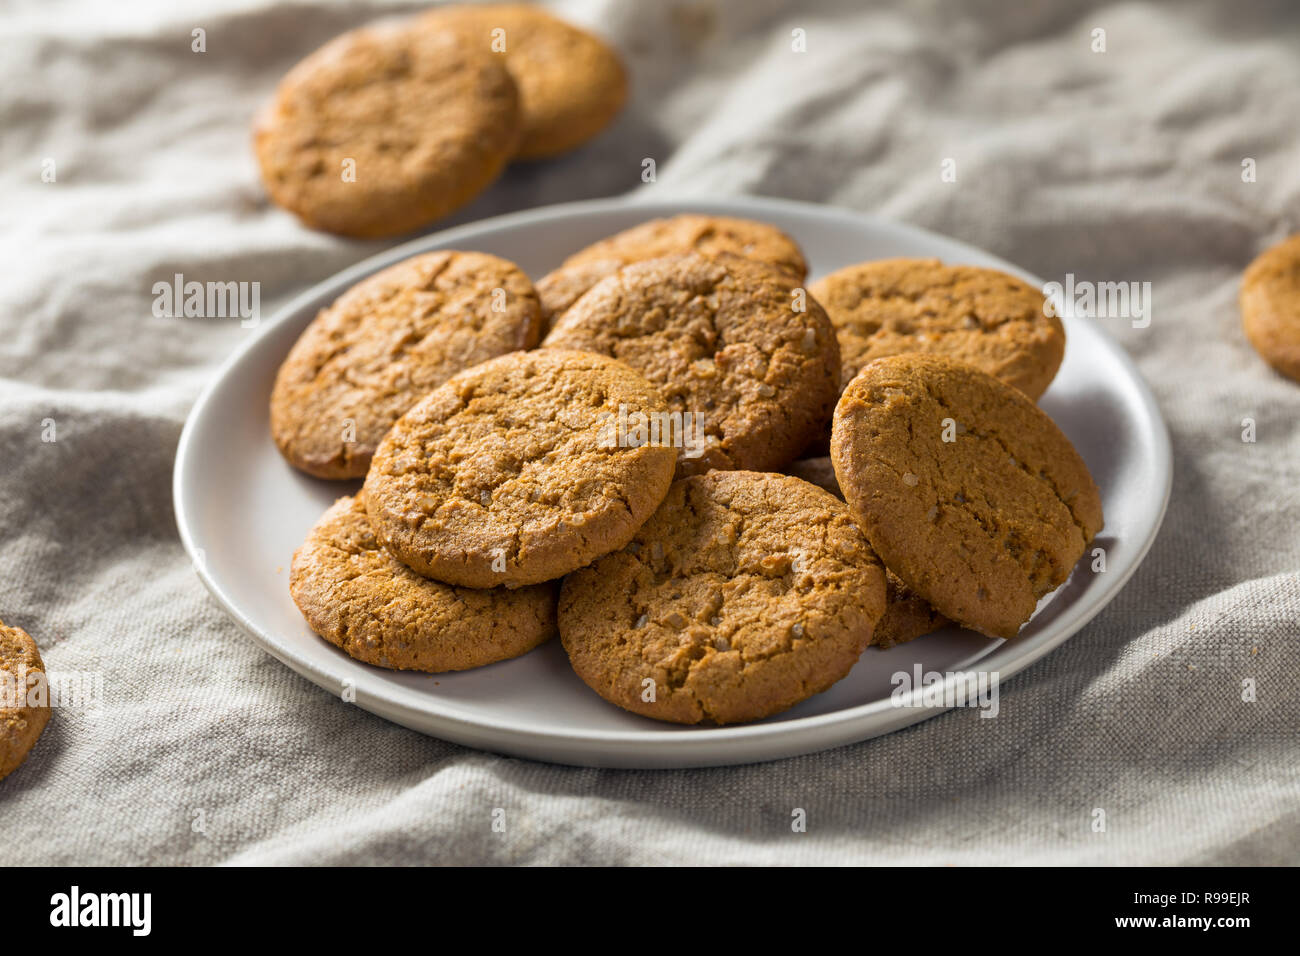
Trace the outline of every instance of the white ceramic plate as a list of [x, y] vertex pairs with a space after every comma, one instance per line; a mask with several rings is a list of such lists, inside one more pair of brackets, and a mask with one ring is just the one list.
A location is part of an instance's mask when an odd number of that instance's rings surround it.
[[1046, 598], [1015, 642], [992, 641], [958, 629], [941, 631], [887, 651], [869, 648], [849, 676], [827, 691], [776, 717], [736, 727], [680, 727], [635, 716], [607, 704], [573, 675], [558, 640], [518, 659], [463, 673], [434, 676], [391, 672], [356, 662], [309, 631], [288, 593], [288, 569], [293, 552], [329, 503], [360, 484], [320, 482], [295, 471], [280, 457], [268, 433], [268, 398], [276, 369], [305, 325], [321, 308], [362, 277], [410, 255], [438, 248], [478, 250], [503, 256], [538, 278], [583, 245], [653, 217], [688, 211], [749, 217], [773, 223], [799, 240], [815, 277], [856, 261], [891, 256], [922, 256], [1005, 269], [1041, 286], [1041, 281], [980, 250], [915, 228], [827, 207], [762, 198], [707, 202], [638, 202], [607, 200], [553, 206], [479, 222], [418, 239], [367, 260], [305, 292], [250, 335], [197, 401], [181, 437], [174, 475], [174, 499], [180, 533], [205, 585], [247, 632], [273, 656], [335, 695], [350, 681], [360, 706], [407, 727], [458, 743], [533, 759], [581, 765], [650, 768], [722, 765], [774, 759], [829, 748], [888, 732], [941, 712], [943, 707], [899, 707], [891, 699], [896, 672], [996, 671], [1003, 680], [1051, 650], [1085, 625], [1117, 593], [1145, 555], [1162, 521], [1171, 483], [1169, 439], [1155, 402], [1126, 353], [1088, 319], [1066, 319], [1068, 343], [1063, 367], [1041, 404], [1076, 445], [1101, 489], [1107, 522], [1098, 542], [1106, 551], [1107, 572], [1094, 574], [1085, 558], [1065, 586]]

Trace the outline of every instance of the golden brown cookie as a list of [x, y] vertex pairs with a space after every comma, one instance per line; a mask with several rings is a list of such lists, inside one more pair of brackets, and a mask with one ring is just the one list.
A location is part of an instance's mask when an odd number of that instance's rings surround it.
[[661, 506], [628, 546], [569, 576], [563, 584], [559, 608], [560, 636], [576, 672], [596, 693], [620, 707], [652, 718], [681, 723], [737, 723], [773, 715], [825, 690], [846, 675], [869, 643], [885, 602], [884, 571], [843, 503], [807, 482], [782, 475], [735, 471], [691, 477], [675, 483]]
[[876, 626], [873, 645], [885, 649], [913, 640], [947, 626], [951, 623], [922, 597], [910, 588], [893, 572], [886, 570], [886, 610]]
[[900, 579], [946, 617], [993, 637], [1012, 638], [1034, 611], [1038, 600], [1064, 582], [1103, 524], [1100, 495], [1081, 457], [1055, 424], [1024, 393], [968, 365], [941, 356], [912, 354], [879, 359], [866, 366], [846, 389], [835, 411], [831, 453], [841, 488], [873, 548]]
[[51, 715], [48, 693], [42, 696], [33, 681], [44, 681], [44, 665], [37, 646], [27, 633], [17, 627], [9, 627], [0, 622], [0, 781], [22, 764], [44, 729]]
[[422, 577], [393, 558], [376, 540], [360, 496], [339, 498], [317, 523], [294, 556], [290, 576], [290, 592], [312, 630], [356, 659], [379, 667], [435, 673], [464, 670], [520, 656], [556, 634], [556, 585], [545, 584], [515, 589], [475, 589], [454, 587]]
[[398, 235], [426, 225], [467, 203], [498, 176], [519, 143], [520, 113], [516, 86], [499, 57], [460, 41], [453, 31], [415, 29], [404, 23], [387, 23], [345, 33], [300, 62], [282, 79], [272, 104], [257, 118], [253, 143], [270, 198], [312, 227], [349, 236], [371, 238]]
[[763, 263], [728, 255], [709, 257], [693, 253], [633, 263], [597, 284], [560, 318], [542, 343], [547, 348], [582, 349], [613, 356], [641, 372], [662, 390], [672, 411], [680, 413], [684, 428], [677, 474], [681, 477], [714, 469], [776, 469], [794, 459], [830, 415], [836, 397], [839, 357], [834, 331], [821, 307], [809, 298], [800, 303], [798, 283], [790, 274]]
[[665, 400], [645, 378], [619, 362], [592, 353], [556, 350], [515, 353], [480, 364], [452, 378], [403, 415], [381, 443], [365, 482], [366, 505], [378, 537], [401, 561], [427, 577], [469, 587], [520, 586], [557, 578], [625, 544], [663, 498], [671, 481], [676, 451], [663, 444], [632, 445], [615, 427], [620, 408], [662, 411]]
[[1036, 401], [1052, 381], [1064, 356], [1065, 334], [1059, 318], [1044, 314], [1045, 294], [1019, 279], [996, 270], [967, 266], [945, 266], [937, 259], [886, 259], [845, 267], [809, 285], [809, 292], [823, 305], [837, 330], [843, 362], [842, 385], [846, 386], [863, 366], [876, 358], [910, 352], [938, 354], [969, 363], [1017, 388]]
[[1271, 247], [1254, 260], [1244, 273], [1240, 293], [1240, 306], [1244, 331], [1252, 346], [1275, 370], [1292, 379], [1300, 382], [1300, 233]]
[[[914, 639], [946, 626], [949, 622], [922, 598], [908, 587], [892, 571], [886, 570], [887, 595], [885, 612], [875, 627], [873, 645], [888, 648]], [[811, 483], [842, 499], [843, 495], [834, 472], [833, 464], [829, 456], [796, 460], [784, 469], [785, 473]]]
[[293, 465], [318, 477], [334, 479], [364, 477], [376, 446], [395, 420], [423, 396], [461, 370], [493, 357], [537, 345], [540, 315], [536, 295], [526, 275], [508, 261], [477, 252], [438, 251], [412, 257], [363, 280], [322, 311], [304, 331], [279, 370], [272, 394], [270, 412], [272, 436], [280, 450]]
[[654, 219], [599, 241], [569, 256], [560, 266], [537, 283], [545, 323], [550, 323], [600, 280], [627, 265], [649, 259], [692, 252], [707, 256], [732, 254], [771, 264], [787, 271], [800, 282], [806, 274], [806, 264], [798, 245], [783, 232], [768, 224], [745, 219], [694, 214], [683, 214], [668, 218]]
[[605, 129], [623, 107], [628, 91], [627, 74], [616, 52], [601, 39], [538, 8], [522, 4], [450, 5], [432, 10], [419, 20], [421, 28], [456, 30], [471, 47], [500, 56], [518, 86], [522, 118], [522, 136], [514, 158], [529, 160], [554, 156], [576, 148]]

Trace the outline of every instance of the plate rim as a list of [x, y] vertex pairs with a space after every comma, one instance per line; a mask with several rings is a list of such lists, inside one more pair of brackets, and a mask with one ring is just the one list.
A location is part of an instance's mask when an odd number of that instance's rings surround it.
[[[319, 297], [344, 288], [378, 270], [430, 248], [456, 242], [458, 237], [611, 211], [643, 210], [648, 217], [686, 212], [761, 218], [766, 210], [841, 220], [846, 226], [877, 225], [919, 241], [939, 241], [997, 262], [999, 268], [1042, 287], [1041, 278], [969, 243], [907, 223], [856, 210], [805, 201], [753, 196], [717, 198], [641, 199], [635, 194], [547, 205], [487, 218], [418, 236], [338, 271], [290, 298], [217, 365], [188, 413], [177, 445], [172, 484], [173, 509], [181, 542], [202, 583], [226, 612], [264, 651], [323, 689], [339, 692], [351, 679], [359, 707], [419, 732], [476, 747], [550, 762], [589, 766], [659, 767], [712, 766], [765, 761], [827, 749], [876, 736], [945, 712], [949, 707], [921, 704], [922, 688], [912, 688], [901, 704], [888, 697], [830, 712], [764, 723], [717, 727], [624, 729], [548, 730], [480, 716], [469, 717], [410, 688], [384, 684], [382, 693], [363, 685], [370, 669], [350, 659], [339, 663], [358, 672], [350, 675], [296, 654], [250, 619], [214, 577], [199, 555], [188, 516], [192, 510], [186, 487], [187, 466], [200, 422], [228, 376], [276, 326]], [[1072, 319], [1091, 326], [1100, 344], [1122, 368], [1143, 409], [1153, 472], [1164, 480], [1154, 520], [1132, 559], [1097, 603], [1067, 607], [1056, 623], [1056, 632], [1034, 644], [1007, 640], [979, 660], [979, 669], [998, 672], [1000, 684], [1042, 658], [1073, 635], [1114, 600], [1146, 558], [1164, 523], [1172, 488], [1173, 456], [1168, 427], [1150, 388], [1129, 353], [1090, 317]], [[626, 762], [603, 752], [582, 753], [583, 747], [607, 748], [613, 744], [637, 748]], [[572, 752], [574, 759], [559, 759], [528, 752], [528, 745], [543, 744]], [[484, 734], [504, 734], [525, 744], [482, 742]], [[889, 712], [900, 718], [883, 727], [862, 726]], [[713, 749], [745, 743], [730, 760]], [[755, 754], [752, 747], [768, 742], [779, 752]], [[956, 673], [944, 677], [943, 688], [956, 687]], [[780, 747], [783, 737], [795, 745]]]

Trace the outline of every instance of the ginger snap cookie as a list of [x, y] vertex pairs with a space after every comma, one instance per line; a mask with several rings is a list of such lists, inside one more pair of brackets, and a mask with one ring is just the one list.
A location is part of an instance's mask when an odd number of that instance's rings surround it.
[[282, 79], [272, 103], [259, 117], [254, 128], [254, 146], [266, 187], [273, 201], [297, 215], [306, 225], [347, 236], [373, 238], [400, 235], [443, 217], [471, 200], [501, 172], [520, 141], [520, 112], [516, 85], [499, 57], [460, 40], [453, 31], [415, 29], [404, 23], [386, 23], [345, 33], [299, 63]]
[[876, 553], [896, 575], [944, 616], [992, 637], [1012, 638], [1034, 611], [1038, 600], [1064, 582], [1103, 524], [1100, 495], [1081, 457], [1055, 424], [1023, 392], [971, 366], [940, 356], [915, 353], [874, 360], [848, 385], [835, 411], [831, 458], [848, 503]]
[[774, 470], [794, 459], [830, 415], [838, 389], [839, 354], [834, 331], [820, 305], [806, 296], [790, 274], [766, 264], [728, 255], [713, 257], [692, 253], [637, 262], [598, 283], [561, 317], [543, 341], [544, 348], [581, 349], [612, 356], [643, 373], [664, 392], [670, 410], [680, 418], [679, 478], [713, 469]]
[[518, 86], [522, 119], [522, 136], [513, 158], [529, 160], [551, 157], [578, 147], [605, 129], [623, 107], [628, 93], [628, 76], [616, 52], [600, 38], [536, 7], [520, 4], [441, 6], [420, 18], [421, 29], [455, 30], [469, 46], [500, 56]]
[[366, 506], [379, 540], [407, 565], [433, 579], [468, 587], [521, 586], [557, 578], [625, 544], [659, 504], [671, 483], [677, 451], [665, 444], [639, 443], [640, 436], [619, 432], [619, 409], [655, 413], [665, 408], [664, 398], [643, 376], [617, 361], [591, 353], [556, 349], [514, 353], [482, 363], [455, 376], [408, 411], [380, 443], [365, 482]]
[[649, 259], [692, 252], [707, 256], [730, 254], [765, 262], [787, 271], [798, 281], [803, 281], [807, 268], [803, 255], [795, 241], [774, 226], [748, 219], [692, 214], [651, 220], [597, 242], [569, 256], [560, 266], [537, 283], [544, 321], [548, 323], [567, 309], [599, 281], [627, 265]]
[[44, 675], [44, 665], [37, 646], [28, 634], [19, 628], [6, 626], [0, 621], [0, 781], [21, 765], [43, 731], [51, 715], [47, 694], [42, 703], [32, 701], [30, 675]]
[[1300, 233], [1271, 247], [1253, 261], [1243, 275], [1240, 293], [1240, 307], [1244, 331], [1252, 346], [1275, 369], [1292, 380], [1300, 381]]
[[800, 479], [769, 473], [731, 471], [695, 476], [675, 483], [663, 503], [628, 546], [565, 578], [558, 607], [561, 639], [576, 673], [598, 694], [615, 705], [652, 718], [680, 723], [734, 723], [767, 717], [825, 690], [847, 674], [870, 641], [885, 604], [884, 571], [843, 502]]
[[940, 354], [972, 365], [1017, 388], [1035, 400], [1048, 388], [1064, 357], [1065, 332], [1058, 317], [1045, 315], [1043, 292], [1017, 278], [995, 270], [968, 266], [946, 266], [936, 259], [889, 259], [862, 263], [841, 269], [809, 285], [809, 291], [825, 308], [837, 330], [843, 362], [842, 385], [846, 386], [863, 366], [877, 358], [910, 352]]
[[[888, 648], [914, 639], [946, 626], [949, 622], [922, 598], [908, 587], [892, 571], [886, 570], [887, 595], [885, 612], [875, 627], [873, 646]], [[797, 460], [784, 468], [784, 473], [801, 479], [817, 486], [843, 500], [843, 496], [830, 457], [815, 457]]]
[[341, 497], [317, 523], [294, 556], [290, 576], [290, 592], [312, 630], [356, 659], [379, 667], [435, 673], [464, 670], [520, 656], [556, 634], [556, 585], [545, 584], [515, 589], [475, 589], [450, 586], [421, 576], [396, 560], [379, 545], [360, 497]]
[[361, 281], [321, 312], [304, 331], [277, 374], [270, 406], [271, 431], [278, 448], [293, 465], [318, 477], [334, 479], [364, 477], [377, 444], [396, 419], [423, 396], [461, 370], [493, 357], [536, 346], [540, 328], [538, 301], [528, 278], [513, 263], [477, 252], [438, 251], [412, 257]]

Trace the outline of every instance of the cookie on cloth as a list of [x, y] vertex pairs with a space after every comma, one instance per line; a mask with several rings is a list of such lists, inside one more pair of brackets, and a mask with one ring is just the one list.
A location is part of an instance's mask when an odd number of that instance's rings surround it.
[[899, 259], [866, 262], [840, 269], [809, 285], [809, 291], [826, 310], [837, 330], [843, 362], [842, 385], [846, 386], [863, 366], [877, 358], [910, 352], [940, 354], [972, 365], [1017, 388], [1036, 401], [1049, 386], [1064, 358], [1065, 332], [1058, 317], [1045, 315], [1045, 294], [1024, 281], [1000, 271], [972, 266], [946, 266], [936, 259]]
[[296, 65], [281, 81], [274, 99], [254, 125], [254, 148], [271, 199], [311, 227], [352, 237], [375, 238], [404, 234], [438, 219], [463, 206], [497, 177], [517, 148], [521, 129], [518, 90], [499, 57], [461, 42], [452, 31], [418, 30], [400, 21], [358, 29], [338, 37]]
[[623, 107], [628, 93], [628, 78], [622, 63], [613, 49], [598, 37], [538, 8], [522, 4], [448, 5], [432, 10], [418, 21], [421, 29], [456, 31], [470, 47], [500, 56], [518, 86], [520, 99], [522, 135], [513, 158], [529, 160], [551, 157], [576, 148], [604, 130]]
[[671, 482], [677, 452], [666, 444], [634, 442], [616, 428], [620, 408], [652, 413], [665, 409], [664, 397], [643, 376], [621, 363], [593, 353], [555, 349], [515, 353], [484, 362], [450, 379], [401, 417], [378, 447], [364, 485], [366, 506], [379, 540], [407, 565], [433, 579], [469, 587], [520, 586], [555, 579], [624, 545], [659, 504]]
[[695, 214], [683, 214], [672, 217], [650, 220], [599, 241], [571, 255], [556, 269], [537, 282], [545, 323], [553, 321], [599, 281], [627, 265], [649, 259], [692, 252], [711, 257], [727, 253], [768, 263], [789, 272], [795, 280], [802, 281], [807, 271], [806, 263], [798, 244], [782, 231], [768, 224], [746, 219]]
[[[888, 648], [914, 639], [946, 626], [949, 622], [922, 598], [908, 587], [891, 571], [886, 572], [887, 597], [885, 612], [876, 626], [873, 646]], [[826, 457], [799, 459], [783, 469], [784, 473], [814, 484], [843, 500], [831, 459]]]
[[360, 497], [342, 497], [323, 515], [295, 554], [290, 573], [290, 593], [313, 631], [357, 660], [385, 668], [436, 673], [469, 669], [520, 656], [555, 635], [556, 586], [548, 584], [516, 589], [474, 589], [454, 587], [422, 577], [396, 560], [378, 544]]
[[670, 408], [681, 415], [684, 433], [678, 465], [678, 477], [719, 469], [771, 470], [793, 461], [831, 414], [838, 389], [839, 353], [834, 331], [820, 305], [804, 296], [792, 274], [763, 263], [724, 254], [713, 257], [690, 253], [637, 262], [602, 280], [561, 316], [544, 339], [543, 348], [585, 349], [616, 358], [639, 371], [662, 390]]
[[1240, 293], [1240, 307], [1244, 331], [1252, 346], [1277, 371], [1295, 381], [1300, 381], [1300, 233], [1271, 247], [1253, 261], [1243, 275]]
[[538, 300], [527, 276], [507, 260], [476, 252], [436, 251], [406, 259], [356, 284], [325, 309], [304, 330], [278, 372], [270, 400], [271, 435], [286, 458], [297, 467], [320, 478], [337, 479], [364, 477], [376, 446], [395, 420], [419, 399], [458, 372], [487, 359], [536, 345], [540, 329]]
[[1013, 638], [1035, 610], [1037, 601], [1064, 582], [1103, 524], [1100, 494], [1081, 457], [1053, 421], [1022, 392], [969, 365], [940, 356], [915, 353], [876, 360], [865, 367], [846, 389], [835, 411], [832, 444], [834, 469], [849, 505], [875, 551], [900, 580], [948, 618], [992, 637]]
[[44, 702], [33, 701], [31, 675], [44, 675], [44, 665], [36, 644], [26, 632], [18, 628], [7, 626], [0, 622], [0, 719], [0, 781], [21, 765], [43, 731], [51, 715], [47, 693]]
[[608, 702], [647, 717], [679, 723], [734, 723], [759, 719], [780, 712], [830, 687], [847, 674], [871, 639], [885, 605], [884, 570], [844, 504], [819, 488], [786, 475], [726, 470], [676, 481], [663, 503], [628, 546], [567, 577], [560, 592], [559, 621], [561, 639], [577, 675]]

